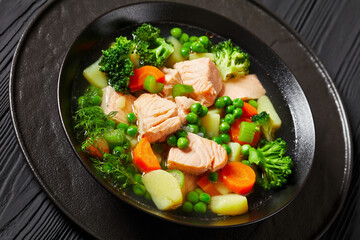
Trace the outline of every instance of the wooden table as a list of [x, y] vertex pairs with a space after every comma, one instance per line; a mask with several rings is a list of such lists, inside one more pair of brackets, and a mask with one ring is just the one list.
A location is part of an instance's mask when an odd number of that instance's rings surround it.
[[[12, 126], [8, 96], [8, 89], [10, 66], [16, 46], [27, 25], [36, 14], [47, 1], [43, 0], [2, 0], [0, 4], [0, 239], [87, 239], [91, 237], [80, 229], [65, 216], [47, 196], [40, 186], [26, 162], [18, 143]], [[332, 0], [258, 0], [277, 15], [293, 28], [316, 53], [328, 71], [338, 89], [346, 108], [351, 126], [354, 146], [354, 160], [351, 186], [344, 207], [322, 239], [359, 239], [360, 235], [359, 223], [360, 219], [360, 190], [359, 170], [360, 118], [360, 66], [360, 0], [346, 0], [342, 1]]]

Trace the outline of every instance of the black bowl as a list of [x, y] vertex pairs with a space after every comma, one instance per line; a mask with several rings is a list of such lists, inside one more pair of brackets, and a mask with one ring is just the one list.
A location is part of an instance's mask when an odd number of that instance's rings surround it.
[[[124, 201], [136, 207], [154, 215], [174, 222], [193, 226], [210, 227], [237, 226], [257, 222], [273, 215], [285, 207], [295, 198], [302, 188], [309, 174], [312, 164], [315, 146], [315, 130], [311, 111], [302, 89], [289, 69], [275, 53], [255, 36], [240, 26], [228, 19], [214, 13], [195, 7], [181, 4], [169, 3], [142, 3], [122, 7], [105, 14], [92, 22], [78, 37], [72, 45], [65, 57], [59, 77], [58, 88], [58, 101], [60, 114], [65, 132], [79, 159], [92, 176], [108, 190]], [[275, 191], [265, 191], [256, 185], [253, 193], [248, 196], [249, 212], [243, 215], [231, 217], [211, 214], [205, 215], [187, 215], [179, 211], [159, 211], [154, 204], [136, 196], [129, 191], [123, 191], [115, 188], [95, 170], [85, 155], [81, 152], [79, 143], [74, 136], [72, 119], [76, 106], [76, 98], [81, 95], [88, 84], [81, 74], [82, 70], [101, 56], [101, 49], [106, 49], [115, 38], [121, 35], [130, 36], [131, 31], [143, 22], [148, 22], [160, 28], [164, 37], [172, 27], [179, 26], [191, 35], [202, 35], [207, 32], [214, 35], [213, 41], [216, 42], [230, 38], [250, 55], [251, 65], [250, 73], [256, 73], [266, 90], [283, 123], [276, 136], [283, 138], [288, 144], [288, 153], [294, 161], [294, 169], [287, 185], [282, 189]]]

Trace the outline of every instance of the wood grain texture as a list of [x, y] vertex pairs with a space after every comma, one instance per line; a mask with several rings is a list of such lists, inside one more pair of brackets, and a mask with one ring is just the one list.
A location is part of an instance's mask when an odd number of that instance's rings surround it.
[[[22, 1], [0, 0], [0, 239], [87, 239], [91, 238], [79, 229], [61, 213], [46, 195], [33, 175], [22, 154], [12, 127], [8, 98], [8, 86], [10, 66], [16, 46], [25, 28], [38, 11], [46, 2], [45, 0], [30, 0]], [[360, 2], [356, 0], [339, 1], [333, 0], [288, 0], [284, 1], [274, 0], [259, 0], [263, 4], [275, 13], [297, 31], [302, 38], [311, 46], [325, 66], [336, 85], [345, 103], [352, 129], [355, 151], [352, 180], [347, 200], [343, 209], [329, 230], [322, 238], [327, 239], [358, 239], [360, 235], [360, 195], [359, 163], [360, 159], [360, 109], [357, 105], [360, 101], [360, 50], [360, 18], [358, 14], [360, 10]]]

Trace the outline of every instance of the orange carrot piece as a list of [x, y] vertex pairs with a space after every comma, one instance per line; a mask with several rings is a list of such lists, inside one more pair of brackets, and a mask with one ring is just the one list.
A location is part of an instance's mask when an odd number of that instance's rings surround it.
[[145, 137], [140, 140], [140, 141], [136, 146], [133, 152], [133, 163], [138, 167], [141, 172], [145, 172], [146, 173], [155, 170], [161, 169], [161, 168], [156, 156], [153, 151], [149, 142], [146, 137]]
[[257, 146], [258, 143], [260, 139], [260, 133], [256, 131], [253, 139], [252, 143], [243, 142], [238, 139], [239, 138], [240, 130], [240, 125], [242, 121], [251, 122], [250, 118], [244, 118], [242, 117], [238, 119], [231, 125], [230, 133], [231, 139], [234, 142], [236, 142], [242, 145], [247, 144], [248, 144], [253, 147]]
[[101, 138], [97, 138], [94, 142], [94, 143], [89, 145], [86, 149], [90, 155], [91, 155], [96, 158], [103, 158], [103, 154], [105, 153], [109, 153], [109, 145], [107, 141], [105, 139]]
[[221, 170], [220, 174], [220, 178], [229, 189], [236, 193], [244, 195], [245, 194], [249, 193], [253, 187], [256, 177], [254, 170], [249, 166], [240, 162], [230, 162]]
[[209, 194], [211, 196], [221, 195], [221, 194], [214, 185], [208, 178], [208, 175], [203, 175], [197, 182], [198, 186], [205, 192]]
[[257, 109], [248, 103], [246, 102], [244, 102], [244, 105], [242, 109], [243, 111], [243, 113], [241, 117], [244, 118], [248, 118], [252, 117], [252, 116], [257, 114]]
[[165, 83], [165, 76], [163, 72], [162, 72], [157, 68], [153, 66], [144, 66], [142, 67], [134, 70], [134, 75], [130, 77], [129, 87], [132, 93], [133, 92], [138, 91], [143, 89], [144, 82], [147, 76], [150, 75], [154, 76], [157, 82], [164, 83]]

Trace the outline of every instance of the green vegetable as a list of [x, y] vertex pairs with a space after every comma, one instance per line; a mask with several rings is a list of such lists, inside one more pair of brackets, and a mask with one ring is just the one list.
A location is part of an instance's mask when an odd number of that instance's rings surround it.
[[129, 123], [133, 123], [136, 122], [137, 119], [135, 114], [132, 112], [133, 113], [129, 113], [127, 116], [127, 119]]
[[218, 178], [218, 173], [216, 172], [210, 172], [208, 176], [208, 179], [212, 182], [217, 182]]
[[183, 45], [183, 47], [185, 47], [189, 49], [190, 51], [191, 42], [185, 42]]
[[174, 135], [169, 135], [166, 140], [168, 145], [171, 147], [173, 147], [177, 146], [177, 137]]
[[134, 178], [135, 182], [137, 182], [139, 184], [143, 184], [142, 181], [142, 176], [139, 174], [135, 174], [133, 178]]
[[120, 146], [115, 146], [117, 147], [114, 147], [113, 151], [113, 155], [119, 156], [120, 158], [121, 154], [124, 154], [125, 153], [125, 149], [124, 148]]
[[255, 133], [256, 129], [256, 125], [253, 123], [251, 123], [243, 121], [240, 125], [240, 129], [239, 138], [238, 136], [239, 141], [245, 142], [248, 143], [252, 143]]
[[257, 108], [257, 104], [256, 100], [252, 99], [248, 101], [249, 104], [255, 108]]
[[193, 42], [190, 47], [190, 50], [191, 48], [194, 52], [199, 53], [205, 52], [205, 50], [204, 45], [198, 42]]
[[231, 113], [232, 114], [234, 112], [235, 108], [233, 105], [228, 105], [230, 106], [226, 106], [225, 109], [225, 113], [227, 114]]
[[221, 144], [219, 145], [223, 144], [223, 142], [221, 138], [222, 137], [213, 137], [210, 139], [218, 144]]
[[249, 73], [249, 69], [250, 63], [248, 54], [243, 52], [238, 46], [234, 46], [230, 39], [219, 43], [211, 48], [211, 52], [215, 54], [215, 63], [219, 70], [223, 80], [228, 80], [233, 78], [237, 76], [243, 76]]
[[199, 103], [195, 103], [191, 105], [190, 110], [192, 112], [199, 115], [200, 114], [202, 113], [202, 105]]
[[172, 94], [173, 98], [177, 97], [178, 96], [185, 96], [190, 93], [193, 93], [194, 91], [193, 87], [191, 85], [179, 84], [175, 84], [173, 88], [172, 89]]
[[170, 32], [172, 36], [176, 38], [180, 38], [182, 34], [182, 30], [179, 28], [172, 28]]
[[151, 93], [157, 93], [161, 92], [164, 88], [164, 84], [159, 82], [157, 82], [155, 77], [151, 75], [149, 75], [145, 78], [143, 88], [147, 91]]
[[199, 200], [204, 203], [207, 204], [209, 204], [211, 199], [210, 195], [206, 193], [201, 193], [199, 196]]
[[233, 115], [235, 119], [239, 119], [242, 115], [243, 114], [243, 110], [240, 108], [235, 108], [233, 114]]
[[239, 143], [235, 142], [230, 142], [227, 144], [231, 149], [231, 154], [229, 156], [228, 161], [232, 162], [235, 161], [239, 161], [242, 156], [241, 151], [241, 145]]
[[182, 34], [179, 40], [180, 40], [180, 41], [183, 45], [184, 43], [189, 41], [189, 37], [188, 34], [184, 33], [182, 33]]
[[144, 196], [145, 199], [150, 200], [151, 200], [151, 194], [150, 196], [149, 192], [146, 191], [145, 195]]
[[190, 202], [195, 204], [196, 203], [199, 201], [199, 195], [194, 191], [190, 191], [187, 195], [187, 200]]
[[195, 124], [198, 120], [199, 118], [195, 113], [191, 112], [188, 114], [187, 113], [186, 119], [188, 123]]
[[245, 144], [241, 146], [241, 152], [244, 156], [248, 156], [249, 155], [249, 151], [251, 148], [252, 147], [248, 144]]
[[210, 42], [208, 37], [206, 36], [200, 36], [197, 40], [204, 45], [204, 47], [208, 48], [207, 47], [209, 46]]
[[146, 192], [145, 186], [144, 185], [136, 184], [137, 185], [133, 185], [133, 191], [136, 195], [140, 196], [144, 196]]
[[190, 49], [190, 47], [186, 47], [184, 46], [180, 49], [180, 53], [182, 57], [187, 58], [189, 57]]
[[230, 113], [228, 113], [227, 115], [226, 113], [224, 120], [225, 118], [225, 122], [226, 122], [230, 125], [234, 123], [235, 119], [234, 115]]
[[194, 191], [199, 195], [202, 193], [204, 193], [204, 191], [200, 188], [196, 188]]
[[193, 208], [194, 211], [198, 213], [206, 213], [207, 209], [206, 205], [202, 202], [199, 202], [195, 204]]
[[218, 108], [223, 108], [227, 105], [226, 104], [225, 100], [221, 97], [219, 98], [217, 98], [215, 102], [215, 107]]
[[181, 129], [179, 131], [178, 129], [175, 133], [175, 134], [177, 138], [184, 137], [186, 138], [187, 134], [187, 132], [185, 130]]
[[273, 141], [274, 137], [274, 129], [273, 129], [271, 120], [269, 114], [263, 111], [263, 112], [253, 116], [251, 120], [258, 126], [260, 127], [260, 129], [264, 136], [267, 141]]
[[221, 139], [223, 143], [229, 143], [230, 141], [230, 135], [228, 134], [223, 133], [218, 136], [221, 138]]
[[232, 104], [232, 101], [230, 97], [228, 96], [224, 96], [222, 97], [225, 102], [225, 106], [228, 106]]
[[103, 136], [108, 143], [111, 149], [112, 149], [116, 146], [123, 146], [123, 144], [127, 141], [126, 137], [124, 133], [125, 132], [120, 129], [117, 129], [113, 130], [108, 130], [104, 132]]
[[126, 133], [128, 134], [126, 135], [133, 137], [137, 135], [138, 133], [138, 128], [135, 126], [129, 126], [127, 129]]
[[194, 42], [198, 40], [198, 37], [196, 36], [192, 36], [189, 38], [189, 42]]
[[188, 139], [184, 137], [180, 137], [179, 139], [178, 137], [177, 143], [177, 147], [181, 149], [185, 149], [187, 148], [189, 144], [189, 140]]
[[237, 98], [233, 100], [233, 106], [236, 108], [242, 108], [244, 105], [244, 103], [242, 99], [238, 98]]
[[228, 156], [232, 153], [232, 149], [227, 145], [226, 144], [222, 144], [222, 145], [225, 149], [228, 155]]
[[102, 58], [99, 64], [99, 70], [107, 74], [108, 82], [115, 90], [121, 92], [126, 93], [130, 93], [129, 84], [130, 76], [133, 75], [134, 66], [130, 58], [130, 56], [133, 52], [135, 48], [135, 43], [125, 37], [119, 36], [121, 37], [116, 38], [116, 42], [112, 46], [106, 50], [102, 50]]
[[175, 177], [175, 178], [178, 182], [180, 186], [181, 189], [184, 185], [185, 181], [185, 177], [184, 174], [179, 170], [175, 169], [173, 170], [168, 170], [169, 173]]
[[185, 128], [187, 132], [190, 132], [195, 134], [199, 133], [199, 127], [197, 125], [193, 124], [190, 124], [185, 127]]
[[116, 125], [116, 123], [112, 120], [107, 120], [105, 123], [108, 128], [110, 128], [114, 129]]
[[193, 204], [191, 202], [187, 201], [185, 201], [182, 206], [182, 210], [185, 212], [189, 213], [193, 211]]
[[206, 106], [202, 106], [202, 110], [200, 114], [199, 113], [199, 117], [203, 117], [207, 115], [208, 111], [208, 108]]
[[225, 133], [227, 133], [230, 129], [230, 125], [226, 122], [222, 122], [224, 123], [221, 123], [219, 128], [220, 132]]
[[99, 106], [101, 103], [101, 98], [103, 93], [102, 90], [94, 86], [89, 86], [85, 91], [84, 95], [78, 98], [78, 104], [79, 108], [83, 108], [95, 106]]
[[199, 129], [199, 133], [203, 133], [205, 137], [206, 133], [206, 128], [204, 126], [200, 126]]
[[249, 153], [249, 159], [248, 159], [251, 164], [255, 164], [259, 166], [261, 171], [261, 178], [257, 179], [262, 186], [266, 189], [273, 189], [278, 188], [284, 185], [287, 181], [287, 177], [292, 173], [291, 169], [293, 165], [292, 159], [288, 156], [284, 156], [287, 150], [287, 146], [286, 142], [279, 138], [272, 142], [262, 140], [258, 148], [250, 148]]
[[125, 131], [126, 133], [126, 131], [129, 126], [127, 123], [119, 123], [118, 122], [117, 129], [121, 129]]

